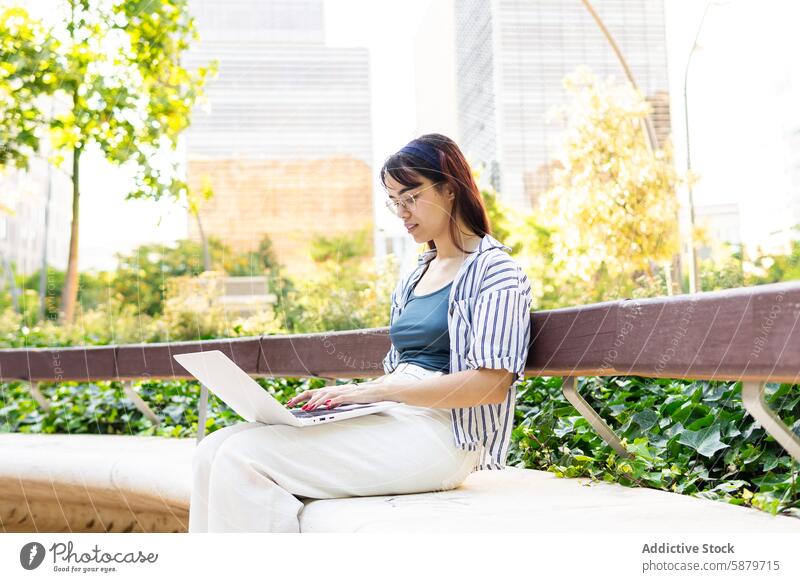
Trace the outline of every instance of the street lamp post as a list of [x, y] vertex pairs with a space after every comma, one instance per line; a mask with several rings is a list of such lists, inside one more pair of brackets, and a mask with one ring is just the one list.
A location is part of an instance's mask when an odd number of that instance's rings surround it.
[[[623, 54], [610, 32], [605, 25], [588, 0], [580, 0], [586, 9], [592, 17], [606, 39], [619, 61], [628, 80], [634, 89], [638, 91], [638, 86], [635, 81], [633, 74], [625, 59]], [[649, 112], [642, 122], [646, 139], [646, 144], [651, 154], [658, 148], [655, 131]]]
[[[726, 2], [708, 1], [706, 5], [696, 33], [694, 41], [688, 57], [685, 69], [683, 93], [686, 140], [686, 161], [687, 175], [691, 170], [690, 132], [689, 127], [688, 92], [688, 74], [693, 55], [698, 46], [697, 42], [700, 36], [708, 10], [712, 4], [720, 5]], [[689, 292], [694, 293], [701, 289], [699, 282], [698, 270], [694, 240], [695, 213], [691, 180], [687, 184], [689, 212], [689, 247], [688, 251], [689, 273]]]

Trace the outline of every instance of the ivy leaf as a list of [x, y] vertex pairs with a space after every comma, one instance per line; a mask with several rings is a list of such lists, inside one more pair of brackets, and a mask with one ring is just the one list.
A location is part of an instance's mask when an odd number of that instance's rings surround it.
[[720, 484], [713, 488], [711, 491], [715, 492], [730, 493], [748, 485], [748, 482], [743, 480], [732, 480]]
[[580, 416], [573, 416], [571, 417], [563, 418], [559, 419], [559, 426], [553, 429], [553, 431], [557, 436], [562, 437], [573, 432], [576, 426], [576, 422], [583, 418]]
[[707, 457], [713, 456], [716, 452], [729, 446], [721, 441], [719, 428], [716, 424], [707, 428], [696, 431], [687, 430], [680, 435], [678, 442], [690, 447], [700, 454]]
[[653, 427], [658, 421], [659, 417], [654, 411], [650, 410], [643, 410], [633, 415], [632, 419], [640, 426], [643, 431], [646, 431]]
[[711, 426], [714, 422], [717, 417], [718, 416], [712, 413], [704, 416], [688, 424], [687, 428], [691, 430], [697, 430], [705, 428]]

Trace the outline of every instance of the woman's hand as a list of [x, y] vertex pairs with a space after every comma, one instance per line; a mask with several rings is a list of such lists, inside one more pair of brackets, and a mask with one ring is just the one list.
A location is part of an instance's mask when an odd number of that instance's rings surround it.
[[352, 383], [307, 390], [287, 401], [287, 407], [293, 406], [307, 400], [302, 410], [312, 410], [318, 406], [325, 406], [331, 409], [340, 404], [357, 403], [370, 403], [380, 401], [384, 399], [378, 391], [380, 383], [365, 382], [357, 384]]

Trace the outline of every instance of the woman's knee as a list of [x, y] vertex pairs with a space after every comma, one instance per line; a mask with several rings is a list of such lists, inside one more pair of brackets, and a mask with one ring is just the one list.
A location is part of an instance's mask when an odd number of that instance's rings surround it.
[[465, 481], [474, 470], [479, 458], [479, 451], [466, 451], [463, 456], [461, 465], [441, 482], [440, 486], [436, 491], [445, 491], [457, 488]]
[[291, 435], [286, 432], [297, 428], [284, 425], [267, 425], [253, 422], [248, 424], [259, 430], [241, 430], [230, 434], [216, 446], [216, 457], [228, 456], [232, 453], [240, 453], [255, 454], [262, 449], [284, 448], [283, 443], [291, 442]]
[[202, 466], [209, 465], [217, 454], [221, 446], [228, 440], [235, 435], [243, 431], [261, 424], [253, 422], [242, 422], [215, 431], [204, 437], [197, 445], [193, 455], [193, 464], [195, 468]]

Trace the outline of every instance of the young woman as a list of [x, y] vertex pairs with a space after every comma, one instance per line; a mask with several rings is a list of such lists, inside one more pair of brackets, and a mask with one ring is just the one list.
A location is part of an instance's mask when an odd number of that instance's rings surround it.
[[402, 404], [379, 413], [303, 428], [247, 422], [215, 431], [200, 442], [193, 458], [194, 480], [190, 505], [189, 531], [299, 532], [299, 513], [305, 505], [297, 497], [317, 499], [439, 491], [455, 488], [474, 470], [504, 469], [511, 432], [517, 385], [522, 381], [531, 335], [531, 286], [526, 274], [507, 252], [511, 249], [491, 237], [487, 215], [468, 163], [456, 143], [441, 134], [428, 134], [414, 140], [386, 160], [380, 175], [388, 195], [387, 205], [402, 221], [415, 241], [429, 245], [412, 271], [402, 276], [391, 297], [390, 324], [391, 347], [383, 361], [384, 375], [372, 381], [307, 390], [287, 402], [289, 406], [305, 402], [304, 409], [391, 400]]

